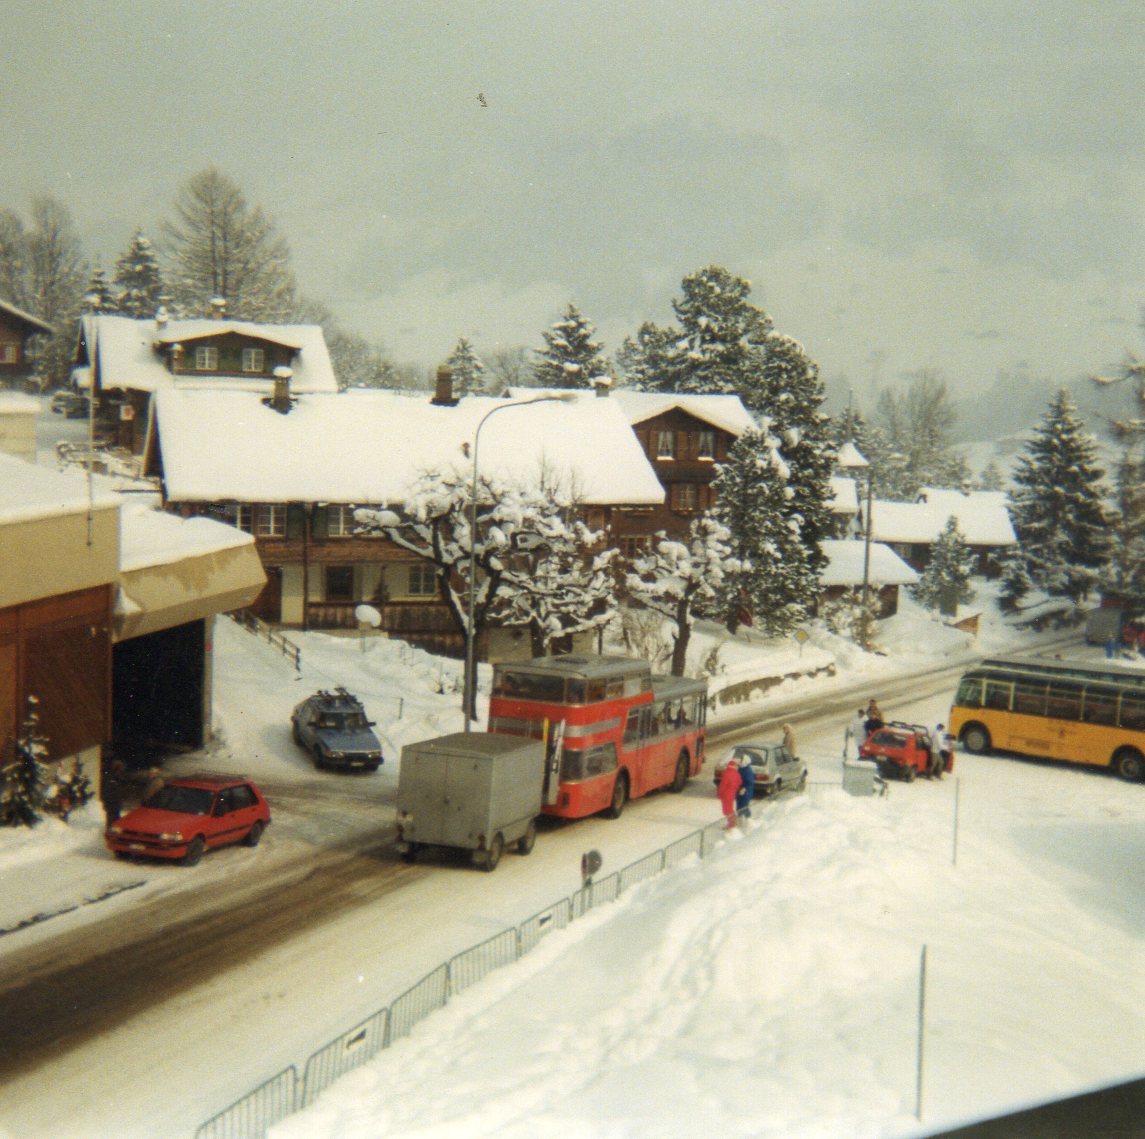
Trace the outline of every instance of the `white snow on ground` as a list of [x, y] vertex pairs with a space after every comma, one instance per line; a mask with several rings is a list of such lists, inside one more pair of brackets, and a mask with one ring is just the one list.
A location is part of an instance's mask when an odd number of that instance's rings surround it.
[[[1145, 790], [1101, 773], [1053, 765], [958, 755], [956, 779], [893, 786], [887, 798], [850, 798], [837, 787], [842, 726], [800, 736], [800, 749], [811, 764], [810, 792], [757, 806], [754, 819], [708, 859], [689, 861], [550, 936], [520, 963], [496, 972], [331, 1089], [311, 1109], [280, 1124], [274, 1137], [662, 1136], [668, 1134], [806, 1137], [906, 1136], [1145, 1073], [1145, 979], [1134, 965], [1145, 946]], [[165, 1056], [142, 1053], [128, 1026], [63, 1058], [50, 1077], [58, 1087], [104, 1087], [110, 1069], [129, 1092], [114, 1106], [120, 1136], [180, 1133], [133, 1106], [160, 1096], [174, 1103], [203, 1087], [216, 1090], [202, 1101], [225, 1105], [287, 1062], [297, 1062], [466, 945], [512, 924], [559, 897], [545, 852], [567, 839], [585, 846], [608, 842], [611, 870], [628, 861], [624, 846], [641, 829], [662, 828], [668, 842], [667, 811], [700, 825], [718, 816], [715, 799], [665, 796], [635, 807], [619, 824], [592, 821], [543, 837], [531, 859], [513, 860], [492, 876], [443, 867], [424, 886], [425, 922], [403, 900], [402, 926], [376, 929], [367, 942], [353, 916], [341, 919], [345, 958], [324, 957], [324, 1008], [302, 981], [313, 982], [313, 932], [287, 943], [170, 1011], [151, 1010], [140, 1029], [161, 1040], [178, 1025], [180, 1080], [161, 1076]], [[300, 788], [317, 776], [289, 739], [289, 708], [315, 687], [346, 684], [379, 722], [388, 761], [379, 774], [343, 784], [380, 807], [391, 804], [402, 743], [455, 729], [460, 725], [456, 662], [444, 662], [395, 642], [304, 634], [302, 675], [249, 636], [220, 620], [214, 645], [219, 738], [209, 765]], [[158, 892], [207, 888], [241, 859], [269, 860], [305, 849], [309, 820], [283, 807], [258, 851], [219, 852], [190, 874], [162, 865], [118, 864], [105, 855], [97, 813], [90, 807], [66, 825], [47, 820], [33, 831], [0, 831], [0, 954]], [[880, 630], [881, 657], [859, 653], [843, 641], [816, 630], [804, 646], [767, 644], [752, 633], [723, 648], [717, 683], [834, 659], [837, 676], [791, 681], [749, 697], [765, 715], [770, 704], [796, 696], [811, 710], [817, 693], [1015, 644], [987, 602], [977, 644], [907, 606]], [[7, 1087], [0, 1107], [0, 1135], [64, 1134], [37, 1122], [52, 1117], [42, 1086], [34, 1081]], [[234, 1007], [230, 1039], [220, 1035], [211, 1004], [244, 991], [260, 1016], [278, 1014], [273, 1034]], [[917, 1010], [923, 945], [928, 958], [922, 1119], [916, 1117]], [[948, 693], [893, 712], [929, 722], [946, 716]], [[68, 1134], [100, 1135], [110, 1115], [77, 1117]]]

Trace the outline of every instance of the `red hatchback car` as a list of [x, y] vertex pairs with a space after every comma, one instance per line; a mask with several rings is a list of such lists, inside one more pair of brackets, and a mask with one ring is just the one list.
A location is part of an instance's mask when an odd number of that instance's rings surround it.
[[257, 845], [271, 817], [268, 804], [254, 784], [240, 776], [202, 775], [169, 780], [156, 794], [107, 828], [105, 832], [105, 844], [117, 857], [149, 857], [180, 860], [186, 865], [196, 865], [206, 849], [241, 842], [249, 846]]
[[911, 782], [920, 774], [926, 774], [930, 765], [930, 737], [926, 728], [899, 722], [891, 722], [875, 730], [860, 747], [860, 758], [876, 761], [884, 778], [895, 778]]

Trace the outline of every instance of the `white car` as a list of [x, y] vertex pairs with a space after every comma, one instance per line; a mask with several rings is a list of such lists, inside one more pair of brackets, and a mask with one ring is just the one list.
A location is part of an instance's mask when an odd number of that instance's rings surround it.
[[[730, 754], [740, 766], [746, 761], [750, 761], [754, 775], [753, 798], [767, 798], [775, 795], [785, 788], [796, 791], [804, 790], [807, 779], [807, 765], [780, 743], [747, 743], [735, 746]], [[725, 757], [715, 768], [714, 781], [717, 787], [728, 761]]]

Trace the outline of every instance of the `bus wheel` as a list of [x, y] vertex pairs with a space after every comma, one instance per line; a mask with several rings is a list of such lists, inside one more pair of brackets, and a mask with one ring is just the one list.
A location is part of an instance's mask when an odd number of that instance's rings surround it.
[[1127, 781], [1141, 781], [1145, 775], [1145, 760], [1140, 752], [1131, 748], [1122, 748], [1113, 756], [1113, 766], [1118, 776]]
[[689, 766], [687, 752], [681, 752], [677, 764], [674, 777], [669, 789], [675, 793], [679, 793], [683, 791], [688, 780], [689, 772]]
[[978, 724], [971, 724], [964, 728], [961, 737], [961, 741], [968, 752], [975, 754], [986, 754], [991, 748], [991, 738], [986, 728]]
[[618, 819], [622, 814], [628, 798], [628, 782], [626, 773], [622, 771], [616, 776], [611, 802], [606, 811], [607, 818]]

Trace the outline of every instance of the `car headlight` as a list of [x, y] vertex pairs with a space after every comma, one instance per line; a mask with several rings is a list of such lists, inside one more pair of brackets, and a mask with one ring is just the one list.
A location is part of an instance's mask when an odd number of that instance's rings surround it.
[[122, 834], [122, 827], [117, 825], [113, 825], [107, 828], [107, 834], [115, 836], [118, 836]]
[[326, 753], [327, 757], [331, 759], [340, 760], [344, 758], [344, 753], [340, 751], [327, 751]]
[[183, 835], [179, 832], [164, 832], [166, 833], [161, 833], [157, 836], [160, 841], [169, 842], [183, 842]]

